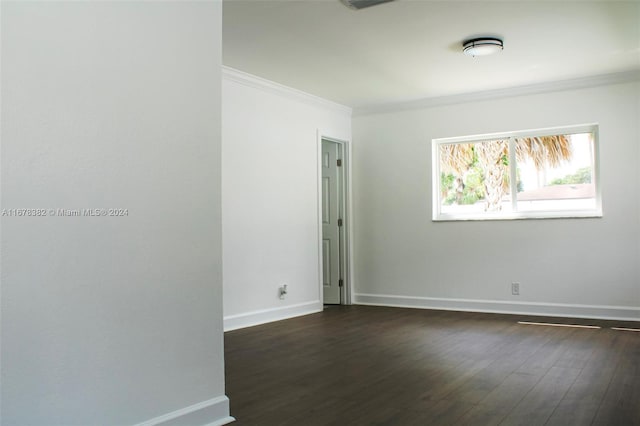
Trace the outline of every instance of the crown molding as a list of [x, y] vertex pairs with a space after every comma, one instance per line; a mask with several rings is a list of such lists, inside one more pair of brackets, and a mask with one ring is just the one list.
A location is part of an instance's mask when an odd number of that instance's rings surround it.
[[383, 113], [422, 109], [448, 105], [481, 101], [526, 95], [530, 95], [571, 90], [640, 81], [640, 70], [629, 71], [581, 78], [568, 80], [564, 80], [500, 89], [463, 94], [428, 98], [410, 101], [361, 107], [353, 109], [353, 116], [362, 116]]
[[254, 88], [310, 105], [334, 112], [351, 116], [352, 112], [352, 108], [307, 93], [269, 80], [232, 68], [226, 66], [222, 66], [222, 79], [249, 87]]

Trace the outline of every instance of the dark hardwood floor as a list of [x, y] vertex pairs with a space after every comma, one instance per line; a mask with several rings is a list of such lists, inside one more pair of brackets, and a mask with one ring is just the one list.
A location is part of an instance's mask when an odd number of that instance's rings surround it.
[[[231, 402], [231, 413], [241, 426], [373, 425], [640, 425], [640, 332], [614, 331], [611, 326], [640, 326], [636, 323], [626, 324], [598, 321], [360, 306], [331, 306], [321, 313], [225, 333], [226, 392]], [[518, 320], [602, 325], [603, 329], [593, 329], [519, 325]]]

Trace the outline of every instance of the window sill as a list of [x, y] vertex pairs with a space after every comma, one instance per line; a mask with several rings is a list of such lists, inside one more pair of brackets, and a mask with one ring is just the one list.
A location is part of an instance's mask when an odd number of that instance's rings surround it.
[[525, 212], [494, 214], [483, 214], [479, 215], [475, 214], [434, 214], [432, 221], [437, 222], [466, 221], [483, 221], [506, 220], [539, 219], [570, 219], [593, 218], [603, 218], [602, 210], [593, 210], [591, 211], [547, 211]]

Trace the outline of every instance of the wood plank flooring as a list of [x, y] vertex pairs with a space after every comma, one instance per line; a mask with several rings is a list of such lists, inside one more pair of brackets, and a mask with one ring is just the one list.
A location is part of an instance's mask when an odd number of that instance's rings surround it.
[[[598, 321], [360, 306], [333, 306], [320, 313], [225, 333], [226, 392], [231, 402], [231, 413], [241, 426], [407, 425], [640, 425], [640, 332], [614, 331], [611, 326], [640, 327], [638, 323], [618, 323]], [[517, 320], [602, 325], [603, 329], [591, 329], [520, 325]]]

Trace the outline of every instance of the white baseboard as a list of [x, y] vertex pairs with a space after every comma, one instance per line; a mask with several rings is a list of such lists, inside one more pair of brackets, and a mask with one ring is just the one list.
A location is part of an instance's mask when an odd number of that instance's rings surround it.
[[134, 426], [178, 426], [187, 424], [195, 426], [197, 425], [204, 426], [220, 426], [228, 424], [236, 420], [229, 415], [229, 400], [225, 395], [192, 405], [140, 423]]
[[227, 417], [219, 419], [219, 420], [204, 426], [221, 426], [226, 425], [230, 423], [234, 422], [237, 420], [235, 418], [231, 416], [227, 416]]
[[228, 331], [262, 324], [314, 313], [323, 311], [323, 304], [320, 300], [293, 305], [250, 312], [224, 317], [224, 331]]
[[476, 312], [565, 317], [599, 319], [626, 321], [640, 321], [640, 307], [622, 306], [588, 305], [567, 304], [487, 300], [435, 298], [407, 296], [364, 294], [354, 294], [354, 304], [365, 305], [414, 308]]

